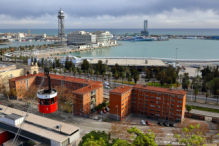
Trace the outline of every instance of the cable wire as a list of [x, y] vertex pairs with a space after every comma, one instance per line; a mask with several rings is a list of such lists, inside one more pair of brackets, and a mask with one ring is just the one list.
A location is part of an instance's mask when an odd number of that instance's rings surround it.
[[[13, 138], [12, 146], [15, 145], [18, 138], [22, 130], [22, 127], [24, 122], [27, 117], [31, 107], [31, 105], [27, 110], [26, 114], [23, 121], [20, 126], [16, 134], [14, 140]], [[32, 104], [35, 99], [37, 95], [37, 93], [41, 87], [44, 82], [44, 78], [46, 77], [43, 77], [42, 81], [33, 99], [32, 98], [31, 104], [32, 106]]]

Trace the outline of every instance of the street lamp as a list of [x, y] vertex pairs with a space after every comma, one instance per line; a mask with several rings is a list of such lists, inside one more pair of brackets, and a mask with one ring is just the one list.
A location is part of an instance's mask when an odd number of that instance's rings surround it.
[[117, 123], [118, 121], [118, 105], [116, 105], [117, 109]]

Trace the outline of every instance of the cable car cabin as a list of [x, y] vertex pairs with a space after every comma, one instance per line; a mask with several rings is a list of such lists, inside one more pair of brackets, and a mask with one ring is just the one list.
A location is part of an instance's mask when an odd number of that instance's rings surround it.
[[43, 89], [43, 90], [38, 91], [37, 96], [38, 98], [39, 112], [47, 114], [45, 113], [52, 113], [56, 111], [57, 109], [57, 91], [55, 89], [51, 89], [51, 91]]

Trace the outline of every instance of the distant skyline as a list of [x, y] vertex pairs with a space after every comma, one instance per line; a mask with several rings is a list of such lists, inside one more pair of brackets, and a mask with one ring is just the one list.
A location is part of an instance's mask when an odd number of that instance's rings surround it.
[[67, 0], [63, 1], [57, 0], [45, 0], [47, 1], [39, 0], [35, 1], [29, 0], [9, 0], [5, 1], [1, 1], [0, 10], [0, 29], [57, 29], [58, 23], [57, 14], [61, 7], [65, 14], [65, 28], [72, 29], [84, 28], [82, 29], [103, 28], [107, 29], [124, 28], [143, 29], [143, 21], [148, 20], [148, 29], [159, 28], [165, 28], [169, 29], [174, 28], [219, 28], [219, 1], [217, 0], [178, 0], [135, 0], [137, 1], [129, 0], [112, 0], [108, 1], [104, 0], [84, 0], [80, 1], [74, 0]]

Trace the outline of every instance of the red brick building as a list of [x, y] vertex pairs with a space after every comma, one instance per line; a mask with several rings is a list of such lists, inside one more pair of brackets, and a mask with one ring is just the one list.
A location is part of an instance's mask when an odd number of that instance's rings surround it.
[[[96, 106], [102, 103], [103, 101], [103, 84], [102, 82], [84, 79], [72, 77], [50, 74], [52, 88], [57, 87], [57, 86], [64, 87], [72, 91], [73, 96], [75, 98], [71, 100], [73, 100], [74, 114], [84, 116], [86, 116], [91, 113], [91, 110]], [[17, 98], [21, 100], [24, 93], [23, 91], [28, 91], [28, 89], [32, 86], [38, 86], [41, 84], [42, 80], [45, 76], [44, 77], [44, 73], [40, 73], [32, 75], [22, 76], [15, 78], [10, 79], [9, 82], [10, 88], [16, 89], [17, 93]], [[43, 86], [47, 86], [48, 82], [47, 78], [45, 78], [43, 85]]]
[[[132, 87], [126, 86], [120, 86], [110, 92], [110, 115], [111, 117], [116, 119], [116, 115], [117, 115], [122, 119], [130, 113], [133, 113], [141, 115], [149, 118], [162, 119], [173, 121], [182, 121], [184, 117], [185, 106], [186, 100], [186, 92], [182, 90], [173, 89], [157, 87], [141, 85], [134, 85], [131, 90], [130, 88]], [[119, 109], [118, 114], [114, 111], [118, 110], [116, 106], [119, 104]], [[130, 109], [130, 104], [131, 106], [131, 112]], [[127, 93], [127, 97], [125, 96]], [[130, 99], [130, 95], [131, 93], [131, 97]], [[128, 105], [126, 103], [127, 101]]]

